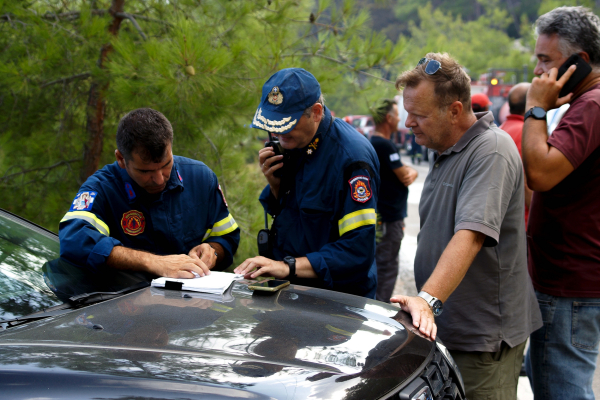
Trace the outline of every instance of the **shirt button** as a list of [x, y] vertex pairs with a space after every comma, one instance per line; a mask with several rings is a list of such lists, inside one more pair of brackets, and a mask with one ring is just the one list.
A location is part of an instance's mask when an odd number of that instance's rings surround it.
[[435, 168], [439, 167], [439, 163], [436, 163], [434, 166]]

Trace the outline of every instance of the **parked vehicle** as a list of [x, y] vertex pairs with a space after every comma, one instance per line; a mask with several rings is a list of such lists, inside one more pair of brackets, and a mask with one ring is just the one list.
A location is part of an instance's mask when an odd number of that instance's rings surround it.
[[[146, 281], [130, 284], [133, 275], [105, 272], [106, 279], [60, 259], [58, 238], [55, 234], [0, 209], [0, 392], [3, 400], [42, 398], [49, 399], [234, 399], [464, 399], [464, 390], [460, 373], [442, 343], [425, 339], [412, 327], [410, 316], [392, 305], [342, 293], [293, 285], [288, 286], [273, 294], [253, 292], [247, 286], [254, 281], [236, 281], [222, 296], [149, 287]], [[116, 291], [122, 283], [130, 286]]]
[[352, 125], [358, 132], [362, 133], [365, 137], [369, 138], [372, 133], [374, 132], [375, 126], [372, 116], [362, 115], [351, 115], [349, 116], [344, 116], [343, 120]]

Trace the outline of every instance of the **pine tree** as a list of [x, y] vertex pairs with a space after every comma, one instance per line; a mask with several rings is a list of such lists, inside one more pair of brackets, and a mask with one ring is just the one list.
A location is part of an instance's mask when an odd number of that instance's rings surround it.
[[230, 209], [242, 230], [242, 241], [236, 261], [256, 254], [255, 236], [262, 223], [262, 211], [256, 197], [265, 183], [257, 166], [257, 151], [263, 144], [255, 138], [263, 133], [247, 128], [259, 101], [261, 86], [272, 73], [287, 66], [304, 67], [315, 75], [331, 105], [345, 111], [365, 105], [376, 97], [385, 97], [394, 91], [392, 82], [398, 65], [403, 43], [396, 45], [366, 28], [369, 16], [348, 1], [341, 7], [331, 6], [330, 1], [304, 2], [285, 0], [248, 1], [244, 0], [119, 0], [73, 1], [47, 0], [12, 2], [0, 0], [0, 206], [56, 231], [60, 219], [69, 206], [79, 186], [94, 170], [114, 161], [116, 124], [126, 112], [139, 107], [152, 107], [164, 113], [174, 126], [174, 153], [203, 161], [216, 173], [225, 191]]

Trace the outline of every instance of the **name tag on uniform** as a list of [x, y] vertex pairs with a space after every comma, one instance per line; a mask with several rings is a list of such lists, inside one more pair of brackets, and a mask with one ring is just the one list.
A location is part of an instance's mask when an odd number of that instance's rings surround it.
[[397, 161], [400, 160], [400, 157], [398, 153], [394, 153], [389, 156], [391, 162]]

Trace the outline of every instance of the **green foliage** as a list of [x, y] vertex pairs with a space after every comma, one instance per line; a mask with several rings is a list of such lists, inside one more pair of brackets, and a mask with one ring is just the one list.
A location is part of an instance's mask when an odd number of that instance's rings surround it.
[[550, 11], [555, 8], [563, 6], [584, 6], [589, 8], [594, 9], [596, 5], [596, 2], [592, 0], [542, 0], [538, 10], [538, 14], [541, 15]]
[[[54, 231], [81, 183], [78, 179], [84, 144], [88, 139], [86, 128], [88, 95], [92, 84], [99, 84], [107, 102], [101, 166], [114, 161], [116, 126], [121, 116], [132, 109], [146, 106], [162, 111], [171, 122], [175, 132], [174, 153], [204, 161], [216, 173], [227, 197], [230, 209], [242, 230], [242, 241], [235, 262], [256, 254], [256, 233], [263, 225], [263, 214], [257, 198], [265, 183], [256, 162], [262, 131], [247, 129], [258, 104], [262, 85], [273, 72], [286, 67], [303, 67], [314, 73], [337, 114], [365, 107], [374, 96], [391, 95], [395, 90], [387, 79], [399, 66], [402, 44], [395, 45], [382, 35], [368, 29], [369, 14], [347, 1], [339, 8], [326, 1], [302, 2], [283, 0], [245, 1], [195, 0], [125, 0], [124, 11], [134, 16], [139, 28], [130, 19], [123, 19], [117, 37], [107, 31], [114, 18], [107, 12], [111, 4], [110, 0], [84, 1], [37, 0], [39, 1], [0, 3], [0, 178], [0, 207], [22, 215]], [[109, 43], [113, 49], [103, 67], [98, 66], [100, 49]]]
[[488, 68], [521, 68], [525, 64], [530, 64], [532, 71], [531, 56], [530, 51], [524, 51], [503, 31], [510, 23], [510, 18], [505, 10], [497, 8], [487, 8], [485, 14], [476, 20], [464, 22], [460, 16], [456, 17], [443, 12], [439, 9], [433, 10], [431, 4], [419, 10], [420, 25], [410, 24], [411, 40], [407, 39], [407, 45], [404, 52], [405, 67], [413, 67], [419, 59], [429, 52], [447, 52], [468, 69], [472, 77], [476, 78], [482, 73], [486, 72]]

